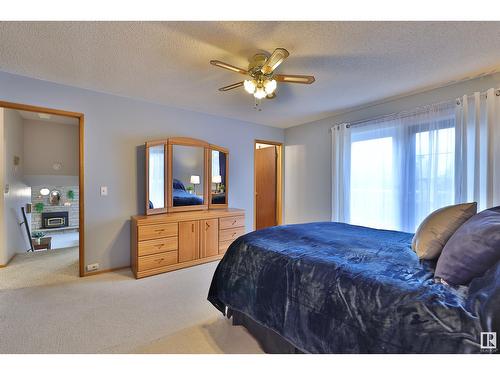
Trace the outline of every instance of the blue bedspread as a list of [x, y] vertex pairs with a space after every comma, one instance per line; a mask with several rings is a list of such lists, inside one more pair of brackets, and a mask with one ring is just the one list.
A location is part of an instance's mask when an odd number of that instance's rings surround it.
[[173, 192], [173, 206], [183, 206], [198, 205], [202, 205], [203, 203], [203, 198], [198, 196], [194, 194], [191, 194], [184, 190], [180, 189], [175, 189], [174, 187]]
[[480, 331], [500, 331], [500, 264], [492, 267], [484, 276], [473, 281], [469, 287], [456, 290], [433, 281], [434, 262], [420, 262], [410, 246], [412, 234], [400, 232], [380, 230], [338, 223], [325, 222], [274, 227], [250, 233], [241, 237], [232, 244], [217, 268], [210, 288], [208, 300], [224, 313], [226, 308], [244, 313], [262, 325], [273, 330], [302, 351], [312, 353], [472, 353], [480, 352]]

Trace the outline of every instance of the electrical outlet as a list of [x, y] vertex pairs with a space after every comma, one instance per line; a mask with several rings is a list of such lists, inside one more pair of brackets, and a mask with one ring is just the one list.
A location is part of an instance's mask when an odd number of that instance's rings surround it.
[[95, 264], [91, 264], [87, 265], [87, 271], [94, 271], [99, 269], [99, 264], [97, 263], [93, 263]]
[[108, 187], [106, 186], [101, 186], [100, 188], [100, 192], [101, 196], [107, 196], [108, 194]]

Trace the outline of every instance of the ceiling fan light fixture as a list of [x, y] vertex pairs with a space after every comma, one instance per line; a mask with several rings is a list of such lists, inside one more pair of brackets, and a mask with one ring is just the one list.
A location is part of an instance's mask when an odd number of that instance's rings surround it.
[[262, 99], [266, 97], [268, 95], [263, 87], [258, 87], [255, 91], [255, 93], [253, 94], [256, 99]]
[[302, 75], [276, 74], [275, 69], [287, 59], [290, 54], [285, 48], [276, 48], [268, 58], [266, 54], [261, 53], [257, 54], [251, 59], [247, 70], [223, 62], [218, 60], [211, 60], [210, 63], [215, 66], [246, 75], [248, 79], [229, 85], [219, 88], [219, 91], [226, 92], [243, 86], [245, 91], [253, 96], [258, 101], [266, 97], [271, 99], [276, 97], [277, 82], [299, 84], [311, 84], [315, 81], [315, 77], [311, 75]]
[[254, 94], [257, 86], [254, 80], [245, 80], [244, 83], [244, 89], [250, 94]]
[[275, 91], [277, 87], [277, 83], [276, 80], [272, 79], [273, 80], [268, 80], [264, 82], [264, 88], [267, 95], [271, 95]]

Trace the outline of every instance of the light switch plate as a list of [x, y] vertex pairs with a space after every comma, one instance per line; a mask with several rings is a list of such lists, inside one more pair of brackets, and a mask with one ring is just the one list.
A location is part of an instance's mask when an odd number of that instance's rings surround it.
[[108, 194], [108, 187], [106, 186], [101, 186], [100, 188], [100, 192], [101, 196], [107, 196]]

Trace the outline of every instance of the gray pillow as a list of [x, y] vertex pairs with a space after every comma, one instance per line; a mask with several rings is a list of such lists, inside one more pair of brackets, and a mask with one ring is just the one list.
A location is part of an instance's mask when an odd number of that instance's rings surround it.
[[477, 202], [472, 202], [443, 207], [433, 212], [427, 216], [419, 226], [413, 238], [412, 244], [412, 248], [417, 254], [420, 259], [434, 259], [439, 257], [443, 248], [452, 235], [460, 226], [477, 213]]
[[470, 219], [459, 228], [452, 236], [446, 244], [438, 261], [435, 272], [435, 276], [452, 285], [466, 285], [474, 278], [483, 275], [488, 269], [496, 264], [500, 259], [500, 206], [480, 212]]

